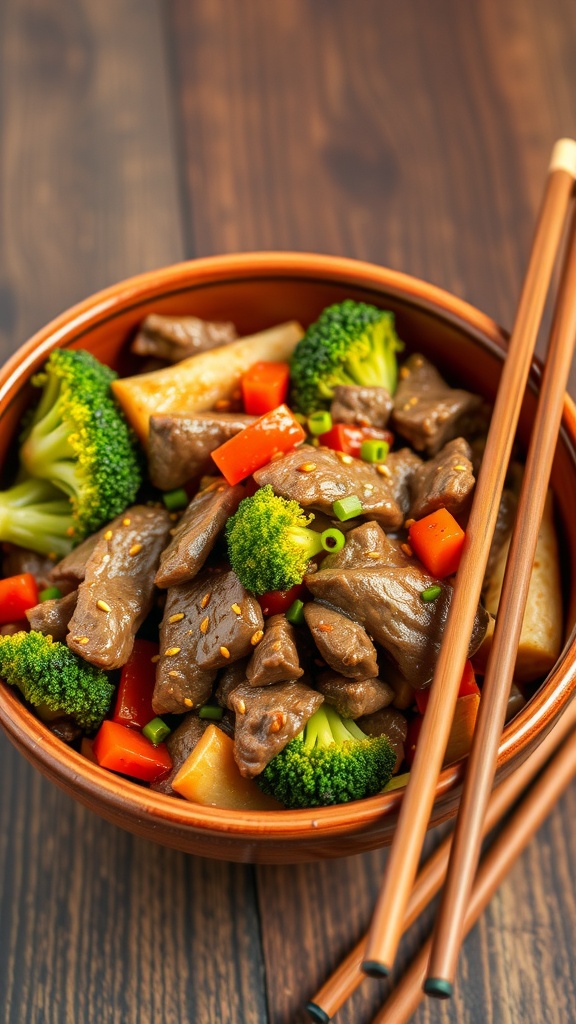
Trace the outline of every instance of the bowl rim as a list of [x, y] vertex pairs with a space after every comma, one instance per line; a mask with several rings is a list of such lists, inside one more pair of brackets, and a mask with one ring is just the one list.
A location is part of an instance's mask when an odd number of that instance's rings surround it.
[[[248, 279], [297, 279], [346, 284], [391, 295], [432, 315], [473, 337], [501, 361], [505, 356], [508, 333], [479, 309], [437, 286], [410, 275], [363, 261], [330, 255], [284, 251], [263, 251], [226, 254], [185, 261], [127, 278], [92, 295], [68, 309], [40, 329], [11, 356], [0, 370], [0, 419], [23, 382], [43, 362], [52, 349], [77, 341], [93, 327], [157, 297]], [[16, 747], [39, 764], [52, 781], [64, 788], [76, 790], [78, 797], [92, 806], [101, 802], [125, 816], [133, 813], [195, 832], [202, 831], [218, 836], [235, 835], [245, 840], [267, 837], [300, 843], [310, 828], [315, 837], [341, 835], [366, 830], [399, 810], [405, 788], [347, 804], [301, 810], [253, 811], [207, 807], [157, 793], [103, 769], [61, 741], [25, 707], [7, 685], [0, 686], [0, 723]], [[503, 732], [498, 755], [498, 768], [504, 770], [514, 756], [521, 754], [536, 731], [542, 739], [576, 689], [576, 626], [572, 631], [555, 666], [541, 687]], [[442, 770], [436, 790], [435, 804], [457, 787], [464, 777], [464, 761], [460, 761]], [[576, 462], [576, 406], [566, 394], [562, 420], [562, 435]], [[542, 369], [535, 359], [530, 384], [535, 388]]]

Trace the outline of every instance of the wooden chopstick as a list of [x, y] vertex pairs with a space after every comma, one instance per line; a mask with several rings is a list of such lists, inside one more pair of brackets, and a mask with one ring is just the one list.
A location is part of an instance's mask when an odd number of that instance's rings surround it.
[[458, 688], [464, 666], [522, 401], [544, 304], [562, 235], [574, 180], [574, 141], [562, 139], [553, 150], [542, 206], [510, 342], [508, 356], [504, 364], [485, 450], [466, 533], [466, 539], [425, 715], [382, 886], [376, 905], [362, 968], [368, 975], [389, 975], [397, 951], [407, 904], [414, 881], [456, 703]]
[[[548, 735], [530, 756], [512, 773], [498, 785], [491, 795], [483, 827], [484, 836], [497, 825], [563, 741], [576, 726], [576, 701], [573, 701]], [[365, 934], [336, 970], [311, 999], [306, 1008], [313, 1019], [324, 1023], [330, 1020], [366, 978], [361, 969], [367, 938]], [[420, 871], [409, 902], [402, 930], [407, 931], [438, 891], [443, 883], [449, 859], [452, 835], [448, 835]]]
[[521, 632], [535, 551], [550, 477], [576, 338], [576, 214], [574, 210], [562, 271], [548, 351], [510, 546], [491, 650], [483, 683], [482, 696], [455, 829], [445, 887], [436, 921], [428, 976], [425, 987], [427, 994], [443, 997], [451, 996], [461, 937], [481, 847], [483, 818], [493, 784], [499, 745]]
[[[576, 775], [576, 733], [572, 732], [537, 782], [531, 787], [521, 804], [483, 859], [475, 881], [465, 918], [464, 926], [466, 935], [488, 904], [492, 896], [524, 848], [551, 811], [553, 806]], [[431, 947], [430, 938], [422, 948], [401, 980], [374, 1018], [372, 1024], [405, 1024], [416, 1010], [424, 995], [423, 988]]]

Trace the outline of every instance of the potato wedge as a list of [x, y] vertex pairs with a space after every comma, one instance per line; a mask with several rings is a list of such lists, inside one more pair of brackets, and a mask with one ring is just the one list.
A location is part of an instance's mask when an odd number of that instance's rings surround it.
[[248, 368], [258, 361], [284, 362], [289, 360], [296, 345], [304, 333], [299, 323], [291, 321], [240, 339], [221, 347], [192, 356], [176, 364], [144, 374], [118, 379], [112, 385], [114, 393], [129, 422], [143, 443], [147, 441], [150, 415], [163, 413], [186, 413], [206, 411], [214, 408], [217, 402], [229, 399], [240, 384], [241, 377]]
[[[514, 675], [515, 680], [521, 683], [531, 682], [549, 673], [559, 655], [562, 643], [563, 614], [558, 545], [554, 522], [552, 492], [548, 491], [547, 498], [535, 555]], [[496, 615], [501, 592], [509, 543], [509, 539], [501, 549], [485, 591], [484, 605], [491, 614]], [[483, 658], [487, 657], [486, 639], [481, 649]]]
[[217, 727], [209, 724], [203, 735], [179, 770], [172, 782], [172, 789], [190, 801], [209, 806], [231, 809], [254, 810], [281, 810], [283, 805], [263, 793], [254, 781], [241, 776], [233, 755], [233, 740]]

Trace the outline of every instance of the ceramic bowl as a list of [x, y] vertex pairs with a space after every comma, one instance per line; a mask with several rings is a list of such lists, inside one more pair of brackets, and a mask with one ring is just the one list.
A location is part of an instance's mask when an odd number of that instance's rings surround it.
[[[54, 347], [83, 347], [122, 373], [134, 370], [127, 344], [137, 325], [148, 313], [185, 314], [235, 322], [242, 335], [294, 317], [306, 325], [327, 305], [351, 296], [395, 311], [398, 332], [410, 348], [420, 350], [434, 361], [447, 378], [493, 399], [506, 349], [506, 335], [491, 319], [456, 297], [422, 281], [370, 264], [327, 256], [292, 253], [259, 253], [223, 256], [187, 262], [132, 278], [97, 294], [61, 315], [20, 348], [0, 372], [0, 465], [6, 464], [22, 413], [30, 398], [28, 381]], [[242, 812], [203, 807], [153, 792], [94, 765], [58, 739], [26, 709], [11, 689], [0, 683], [0, 721], [10, 739], [29, 761], [64, 791], [106, 819], [138, 835], [188, 852], [226, 860], [286, 863], [349, 855], [390, 843], [404, 790], [345, 805], [304, 811]], [[576, 517], [576, 418], [574, 404], [566, 397], [552, 480], [562, 538], [565, 574], [566, 644], [557, 664], [531, 700], [504, 730], [499, 751], [498, 771], [501, 778], [515, 768], [543, 738], [570, 699], [576, 685]], [[455, 814], [462, 783], [463, 763], [446, 768], [440, 776], [431, 824], [437, 824]], [[520, 438], [526, 438], [533, 416], [539, 370], [535, 364], [521, 419]]]

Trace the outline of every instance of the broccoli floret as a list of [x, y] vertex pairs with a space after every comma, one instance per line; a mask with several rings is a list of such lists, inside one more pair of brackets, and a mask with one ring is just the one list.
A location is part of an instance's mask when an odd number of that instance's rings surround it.
[[242, 500], [237, 511], [227, 522], [226, 529], [229, 556], [232, 567], [245, 588], [255, 594], [261, 594], [274, 590], [286, 590], [301, 582], [311, 558], [322, 549], [321, 535], [307, 528], [314, 517], [306, 515], [298, 503], [275, 495], [271, 485], [266, 485], [253, 495]]
[[36, 631], [20, 631], [11, 636], [0, 636], [0, 677], [10, 685], [17, 686], [27, 701], [36, 707], [44, 708], [72, 716], [80, 726], [90, 731], [98, 727], [109, 708], [114, 688], [103, 671], [84, 661], [72, 652], [66, 645]]
[[[135, 498], [141, 482], [140, 460], [135, 439], [112, 395], [110, 384], [117, 375], [86, 351], [58, 349], [51, 354], [43, 371], [32, 379], [33, 384], [43, 389], [39, 404], [28, 422], [20, 451], [21, 469], [17, 487], [0, 495], [0, 540], [9, 540], [43, 553], [50, 551], [63, 555], [75, 544], [123, 511]], [[65, 524], [63, 531], [51, 526], [50, 533], [68, 538], [68, 544], [48, 545], [43, 535], [42, 520], [35, 520], [35, 505], [40, 516], [58, 512], [42, 507], [46, 501], [50, 504], [58, 498], [65, 503], [62, 507]], [[28, 508], [27, 516], [18, 512], [14, 525], [1, 511], [7, 507]], [[43, 492], [38, 489], [38, 479], [53, 486]], [[14, 530], [18, 530], [20, 537], [15, 541]]]
[[388, 783], [395, 765], [396, 755], [386, 736], [367, 737], [352, 720], [344, 719], [331, 706], [323, 704], [308, 721], [303, 731], [272, 759], [256, 780], [263, 791], [281, 801], [289, 808], [304, 808], [343, 803], [375, 795]]
[[291, 360], [292, 405], [298, 411], [307, 415], [316, 410], [329, 407], [336, 385], [380, 386], [394, 394], [397, 384], [397, 369], [396, 352], [404, 348], [394, 329], [394, 315], [371, 305], [349, 300], [325, 308], [316, 322], [310, 325], [301, 341], [297, 345]]

